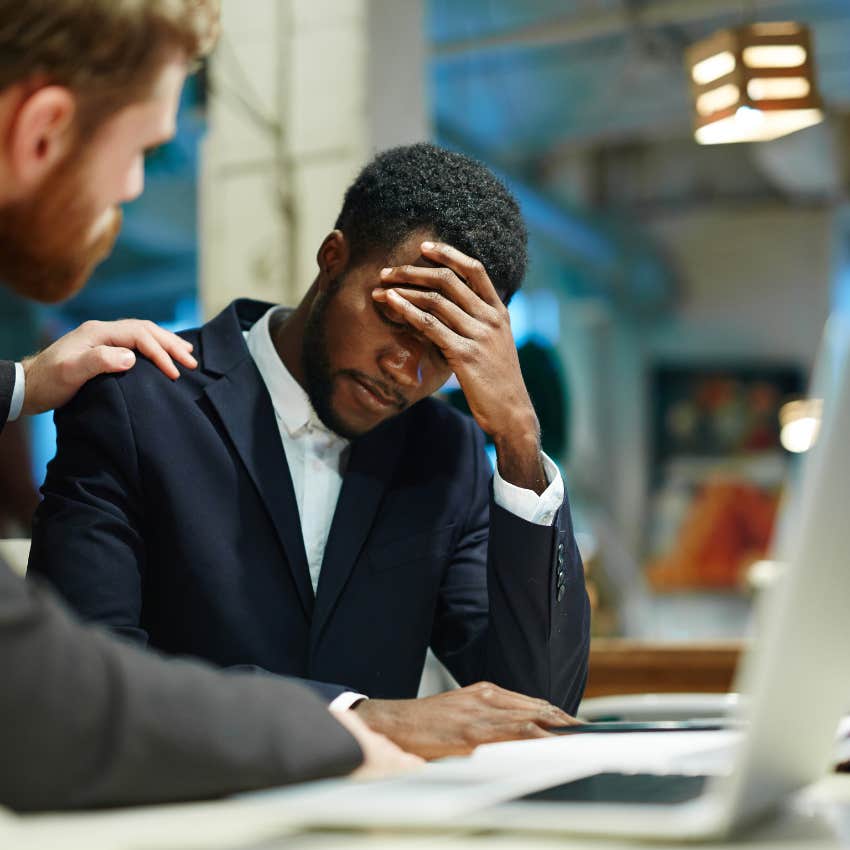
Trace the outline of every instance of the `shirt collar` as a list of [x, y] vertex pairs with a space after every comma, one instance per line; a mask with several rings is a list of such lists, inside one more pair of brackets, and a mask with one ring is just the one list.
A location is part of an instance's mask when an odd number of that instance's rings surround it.
[[269, 392], [276, 414], [283, 424], [290, 436], [295, 437], [313, 431], [317, 431], [343, 442], [348, 442], [326, 428], [317, 415], [306, 393], [283, 363], [272, 341], [269, 324], [272, 314], [279, 310], [285, 313], [292, 312], [286, 308], [272, 307], [244, 334], [248, 349]]

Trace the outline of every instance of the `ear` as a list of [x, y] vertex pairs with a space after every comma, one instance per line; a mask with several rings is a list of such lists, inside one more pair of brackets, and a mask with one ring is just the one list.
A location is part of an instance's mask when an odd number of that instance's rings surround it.
[[76, 110], [76, 97], [65, 87], [52, 85], [42, 87], [25, 97], [19, 107], [11, 125], [8, 138], [11, 168], [14, 176], [23, 188], [30, 189], [37, 185], [70, 152], [73, 139], [72, 129]]
[[330, 281], [336, 280], [346, 269], [350, 256], [350, 250], [348, 242], [342, 230], [335, 229], [325, 237], [317, 253], [317, 261], [319, 268], [319, 284], [320, 290], [324, 290]]

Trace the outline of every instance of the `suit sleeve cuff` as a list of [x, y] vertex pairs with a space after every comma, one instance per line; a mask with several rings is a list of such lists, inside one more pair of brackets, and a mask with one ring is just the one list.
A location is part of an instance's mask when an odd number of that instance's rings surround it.
[[15, 365], [15, 378], [8, 417], [8, 421], [14, 421], [20, 417], [22, 411], [25, 394], [25, 375], [22, 364], [18, 362]]
[[334, 711], [342, 712], [350, 709], [360, 702], [369, 699], [365, 695], [355, 692], [346, 691], [338, 695], [328, 706], [329, 710]]
[[564, 500], [564, 486], [558, 467], [546, 454], [541, 452], [543, 465], [548, 484], [546, 490], [539, 496], [532, 490], [518, 487], [506, 481], [500, 476], [497, 464], [494, 475], [493, 484], [494, 501], [501, 508], [528, 522], [543, 526], [551, 526]]

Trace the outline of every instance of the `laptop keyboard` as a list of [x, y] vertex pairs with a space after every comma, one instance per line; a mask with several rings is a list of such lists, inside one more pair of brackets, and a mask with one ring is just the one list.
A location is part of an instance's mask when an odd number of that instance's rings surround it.
[[620, 773], [610, 772], [597, 774], [541, 790], [518, 798], [522, 801], [543, 802], [593, 802], [643, 804], [667, 804], [684, 803], [702, 795], [708, 777], [703, 775], [632, 773]]

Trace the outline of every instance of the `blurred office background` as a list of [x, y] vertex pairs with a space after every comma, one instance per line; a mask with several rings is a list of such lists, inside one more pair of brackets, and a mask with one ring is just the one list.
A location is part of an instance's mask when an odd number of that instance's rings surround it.
[[[518, 195], [529, 223], [532, 255], [526, 285], [510, 308], [526, 377], [543, 425], [544, 446], [564, 470], [593, 590], [596, 634], [659, 641], [737, 639], [746, 632], [753, 591], [752, 564], [770, 557], [769, 542], [787, 479], [800, 459], [780, 442], [780, 411], [804, 394], [828, 312], [850, 308], [850, 4], [845, 0], [303, 0], [224, 0], [223, 38], [210, 63], [185, 91], [178, 137], [149, 158], [146, 191], [129, 209], [119, 247], [83, 294], [59, 308], [37, 309], [2, 296], [0, 322], [3, 356], [20, 357], [87, 318], [147, 317], [173, 328], [196, 325], [240, 295], [294, 304], [314, 279], [316, 247], [332, 227], [345, 187], [376, 150], [426, 138], [478, 157], [496, 169]], [[695, 143], [686, 48], [720, 29], [790, 19], [811, 27], [813, 64], [825, 105], [825, 121], [774, 141], [704, 146]], [[0, 441], [0, 537], [24, 535], [53, 441], [49, 415], [7, 429]], [[449, 385], [445, 395], [459, 405], [458, 391]]]

